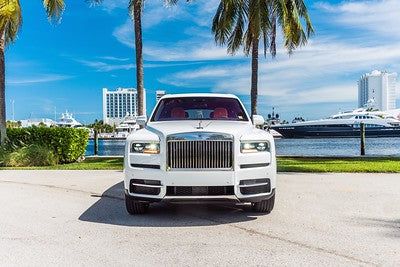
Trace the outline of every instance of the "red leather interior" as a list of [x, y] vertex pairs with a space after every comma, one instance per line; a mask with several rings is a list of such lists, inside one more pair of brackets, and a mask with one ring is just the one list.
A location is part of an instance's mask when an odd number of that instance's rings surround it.
[[175, 107], [177, 108], [173, 108], [171, 112], [171, 117], [174, 118], [185, 118], [186, 116], [185, 111], [184, 109], [180, 107]]
[[213, 114], [213, 118], [228, 118], [228, 113], [226, 109], [224, 108], [215, 108]]

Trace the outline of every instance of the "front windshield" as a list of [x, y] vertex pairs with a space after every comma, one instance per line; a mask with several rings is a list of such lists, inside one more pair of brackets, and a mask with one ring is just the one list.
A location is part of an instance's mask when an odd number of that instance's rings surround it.
[[213, 97], [181, 97], [179, 98], [166, 98], [160, 101], [151, 121], [160, 121], [183, 120], [220, 120], [243, 121], [248, 121], [246, 114], [239, 101], [235, 98]]

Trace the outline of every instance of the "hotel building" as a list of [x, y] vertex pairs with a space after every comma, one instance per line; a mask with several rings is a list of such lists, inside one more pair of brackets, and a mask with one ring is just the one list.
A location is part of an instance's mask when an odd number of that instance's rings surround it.
[[157, 90], [156, 93], [156, 102], [157, 104], [159, 100], [165, 95], [166, 95], [166, 91], [164, 90]]
[[[109, 91], [106, 87], [103, 90], [103, 119], [104, 123], [111, 125], [119, 125], [123, 121], [125, 117], [130, 116], [138, 117], [138, 105], [137, 90], [133, 88], [119, 88], [115, 91]], [[144, 90], [144, 103], [146, 103], [145, 92]], [[144, 105], [144, 113], [146, 111], [145, 104]]]
[[391, 110], [396, 108], [396, 91], [397, 73], [389, 73], [385, 71], [378, 71], [376, 70], [371, 73], [368, 73], [361, 76], [358, 82], [358, 104], [359, 108], [366, 107], [369, 100], [374, 100], [375, 106], [378, 110], [384, 111]]

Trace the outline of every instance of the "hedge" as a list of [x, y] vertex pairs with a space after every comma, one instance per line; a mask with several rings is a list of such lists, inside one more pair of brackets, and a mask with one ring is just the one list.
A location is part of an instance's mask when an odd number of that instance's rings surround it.
[[75, 161], [85, 154], [87, 143], [88, 145], [89, 131], [84, 129], [64, 128], [56, 127], [52, 128], [42, 127], [30, 127], [26, 128], [7, 128], [7, 134], [11, 144], [17, 147], [20, 147], [32, 145], [40, 145], [50, 147], [58, 157], [59, 163], [70, 163]]

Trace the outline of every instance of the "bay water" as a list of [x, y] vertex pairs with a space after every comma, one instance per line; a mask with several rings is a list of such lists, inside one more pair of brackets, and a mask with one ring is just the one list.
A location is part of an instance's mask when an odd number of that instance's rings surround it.
[[[307, 139], [283, 139], [279, 138], [275, 139], [277, 155], [300, 156], [360, 156], [360, 138], [329, 138]], [[400, 137], [391, 138], [366, 138], [366, 156], [393, 156], [400, 157]], [[99, 140], [99, 155], [108, 156], [124, 155], [125, 140]], [[86, 150], [86, 156], [93, 155], [94, 153], [94, 144], [93, 140], [90, 140]]]

